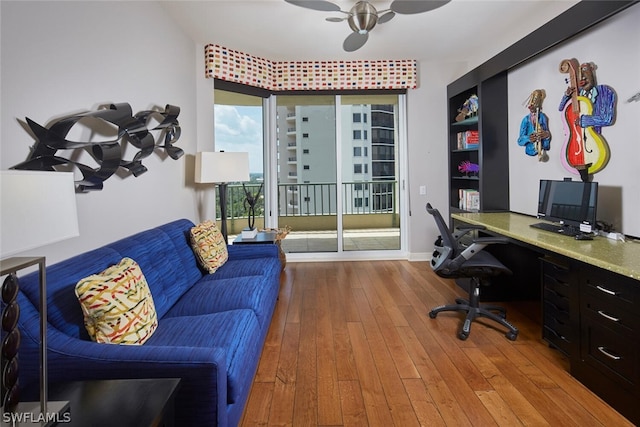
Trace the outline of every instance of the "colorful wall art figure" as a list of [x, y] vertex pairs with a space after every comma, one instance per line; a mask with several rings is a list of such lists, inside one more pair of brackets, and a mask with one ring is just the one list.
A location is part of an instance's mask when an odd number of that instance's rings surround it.
[[563, 150], [563, 165], [573, 173], [579, 173], [583, 181], [590, 180], [589, 176], [598, 172], [606, 166], [610, 157], [610, 150], [607, 142], [601, 134], [602, 127], [613, 125], [615, 118], [616, 95], [611, 87], [604, 85], [597, 85], [594, 71], [596, 67], [593, 63], [584, 63], [580, 65], [576, 58], [562, 60], [560, 67], [560, 72], [569, 75], [567, 81], [569, 85], [564, 94], [559, 106], [559, 111], [562, 111], [565, 139]]
[[547, 116], [542, 111], [542, 103], [546, 95], [544, 89], [536, 89], [531, 94], [527, 100], [527, 106], [529, 110], [529, 114], [524, 117], [521, 123], [518, 141], [518, 144], [525, 147], [525, 153], [530, 156], [537, 156], [539, 161], [544, 161], [548, 160], [547, 152], [550, 148], [551, 135], [549, 131]]

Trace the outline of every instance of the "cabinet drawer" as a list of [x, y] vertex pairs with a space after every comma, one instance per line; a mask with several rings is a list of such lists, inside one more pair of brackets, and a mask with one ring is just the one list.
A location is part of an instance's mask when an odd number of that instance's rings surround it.
[[547, 287], [545, 283], [543, 291], [543, 300], [545, 307], [548, 305], [555, 307], [556, 310], [559, 311], [569, 312], [570, 304], [568, 296], [558, 291], [557, 288]]
[[584, 267], [581, 282], [583, 291], [595, 296], [603, 301], [611, 303], [623, 309], [633, 310], [636, 307], [640, 306], [640, 282], [627, 277], [600, 269], [596, 269], [591, 267]]
[[554, 279], [558, 283], [562, 283], [568, 285], [572, 280], [573, 274], [568, 264], [563, 263], [561, 260], [553, 258], [543, 258], [541, 261], [544, 276], [547, 276]]
[[560, 335], [558, 332], [549, 327], [545, 325], [543, 328], [543, 338], [550, 344], [561, 351], [568, 356], [571, 354], [571, 342], [567, 336]]
[[545, 301], [543, 313], [543, 325], [553, 330], [561, 336], [569, 337], [573, 336], [571, 327], [569, 313], [566, 311], [559, 310], [554, 306]]
[[584, 293], [581, 300], [583, 315], [590, 317], [593, 322], [607, 327], [620, 334], [628, 334], [631, 338], [635, 336], [640, 336], [640, 317], [634, 312], [621, 308], [621, 304], [613, 304], [610, 300], [588, 293]]
[[618, 380], [630, 384], [637, 384], [638, 378], [638, 371], [640, 363], [640, 345], [637, 340], [630, 340], [628, 336], [615, 333], [611, 329], [604, 327], [594, 321], [589, 317], [583, 318], [582, 353], [582, 358], [591, 365], [599, 369], [614, 374]]

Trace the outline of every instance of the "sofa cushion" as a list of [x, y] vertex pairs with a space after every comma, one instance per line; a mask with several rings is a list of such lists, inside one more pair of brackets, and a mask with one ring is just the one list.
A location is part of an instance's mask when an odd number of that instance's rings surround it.
[[[168, 234], [166, 229], [158, 227], [138, 233], [110, 244], [107, 246], [118, 252], [123, 257], [133, 258], [140, 266], [145, 275], [155, 303], [157, 313], [159, 318], [178, 300], [180, 296], [195, 283], [193, 279], [194, 273], [201, 277], [202, 273], [198, 266], [194, 264], [188, 269], [191, 271], [185, 271], [186, 266], [181, 261], [180, 251], [185, 250], [192, 251], [189, 245], [182, 246], [182, 241], [176, 242], [173, 235]], [[190, 224], [185, 232], [194, 225]]]
[[208, 273], [212, 274], [227, 261], [228, 257], [227, 246], [221, 233], [214, 222], [207, 220], [191, 228], [191, 244], [196, 257], [201, 265]]
[[256, 315], [264, 334], [268, 328], [279, 291], [279, 283], [274, 283], [269, 276], [248, 276], [218, 280], [214, 279], [218, 274], [206, 276], [197, 284], [184, 294], [180, 300], [166, 313], [166, 317], [193, 316], [237, 309], [252, 309]]
[[127, 344], [142, 344], [148, 340], [157, 328], [158, 324], [154, 302], [146, 280], [142, 271], [137, 263], [130, 258], [125, 257], [117, 264], [108, 268], [100, 273], [89, 276], [79, 281], [74, 289], [84, 315], [84, 322], [90, 337], [98, 343]]
[[252, 310], [245, 309], [241, 310], [233, 310], [197, 316], [167, 317], [160, 319], [157, 331], [148, 341], [147, 345], [166, 347], [168, 353], [175, 351], [187, 351], [191, 347], [222, 348], [226, 350], [226, 367], [223, 367], [227, 378], [227, 403], [242, 402], [248, 394], [259, 359], [262, 346], [260, 330], [257, 319]]
[[[249, 260], [245, 259], [234, 259], [230, 258], [223, 266], [219, 268], [213, 278], [218, 280], [238, 277], [258, 275], [271, 276], [275, 274], [277, 278], [281, 269], [281, 265], [280, 260], [276, 257], [263, 257], [261, 258], [253, 258]], [[245, 245], [248, 246], [264, 246], [262, 245]]]

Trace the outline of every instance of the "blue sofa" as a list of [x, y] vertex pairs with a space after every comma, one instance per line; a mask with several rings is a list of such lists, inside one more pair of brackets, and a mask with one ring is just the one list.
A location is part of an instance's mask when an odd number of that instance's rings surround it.
[[[277, 245], [241, 245], [228, 247], [229, 257], [227, 262], [213, 274], [205, 273], [199, 266], [189, 243], [189, 232], [194, 223], [183, 219], [136, 234], [100, 248], [83, 253], [48, 267], [46, 273], [48, 293], [48, 356], [49, 384], [77, 380], [168, 377], [182, 379], [176, 398], [176, 424], [182, 426], [233, 426], [239, 423], [249, 393], [278, 296], [281, 267]], [[142, 345], [99, 344], [90, 340], [84, 325], [82, 310], [74, 292], [76, 283], [81, 279], [117, 263], [125, 256], [134, 259], [140, 266], [150, 288], [158, 316], [158, 327], [149, 340]], [[38, 276], [36, 272], [20, 278], [20, 292], [18, 299], [21, 310], [19, 325], [22, 336], [20, 351], [20, 384], [24, 390], [37, 389], [39, 378], [39, 301]]]

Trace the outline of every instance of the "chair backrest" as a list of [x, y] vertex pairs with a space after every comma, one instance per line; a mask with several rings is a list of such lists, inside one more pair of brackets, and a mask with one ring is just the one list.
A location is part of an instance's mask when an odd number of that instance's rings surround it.
[[440, 212], [429, 203], [427, 203], [426, 208], [427, 212], [433, 216], [440, 233], [438, 240], [436, 240], [434, 250], [432, 255], [431, 264], [432, 269], [436, 272], [446, 267], [449, 263], [457, 254], [457, 243]]

